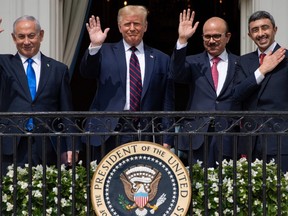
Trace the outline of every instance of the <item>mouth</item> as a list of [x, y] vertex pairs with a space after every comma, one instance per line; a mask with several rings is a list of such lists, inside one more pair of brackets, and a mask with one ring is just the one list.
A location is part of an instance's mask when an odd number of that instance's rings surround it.
[[258, 39], [258, 41], [260, 44], [264, 44], [267, 43], [267, 37], [262, 37]]

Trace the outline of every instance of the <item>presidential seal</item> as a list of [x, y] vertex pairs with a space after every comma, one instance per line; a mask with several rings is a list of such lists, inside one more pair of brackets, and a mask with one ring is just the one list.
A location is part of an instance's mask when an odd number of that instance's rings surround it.
[[121, 216], [125, 215], [138, 216], [149, 216], [153, 215], [162, 216], [185, 216], [189, 208], [191, 197], [191, 184], [188, 173], [185, 167], [177, 156], [167, 149], [158, 144], [144, 141], [137, 141], [128, 143], [120, 146], [106, 155], [98, 165], [93, 176], [91, 184], [91, 196], [93, 208], [97, 216]]

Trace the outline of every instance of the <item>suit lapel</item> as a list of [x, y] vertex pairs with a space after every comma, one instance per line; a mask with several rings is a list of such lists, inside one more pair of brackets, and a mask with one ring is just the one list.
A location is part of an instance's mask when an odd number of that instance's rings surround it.
[[[202, 53], [204, 54], [202, 55], [200, 55], [199, 58], [199, 62], [202, 62], [205, 66], [201, 68], [204, 68], [203, 72], [211, 87], [212, 91], [216, 94], [216, 93], [213, 80], [212, 75], [210, 63], [209, 57], [206, 51]], [[206, 68], [208, 69], [205, 69]]]
[[49, 75], [51, 75], [51, 70], [53, 66], [51, 63], [50, 59], [46, 57], [46, 56], [41, 53], [41, 67], [39, 83], [38, 88], [36, 94], [35, 100], [36, 100], [38, 96], [44, 88], [47, 83], [48, 79], [49, 79]]
[[27, 77], [24, 69], [23, 64], [20, 57], [18, 53], [16, 55], [12, 57], [11, 62], [12, 60], [12, 65], [14, 66], [13, 70], [11, 70], [15, 79], [17, 79], [21, 87], [23, 88], [24, 94], [30, 98], [30, 100], [32, 100], [29, 88], [28, 83]]
[[[264, 90], [268, 82], [273, 74], [274, 71], [278, 69], [277, 68], [278, 66], [274, 69], [272, 69], [274, 70], [266, 74], [264, 79], [262, 83], [261, 82], [261, 87], [259, 91], [258, 97], [259, 99]], [[281, 47], [277, 44], [273, 51], [273, 53], [278, 49]], [[257, 59], [259, 62], [258, 56], [258, 52], [257, 55]]]
[[233, 57], [232, 59], [231, 53], [230, 55], [228, 52], [228, 63], [226, 79], [225, 78], [224, 84], [218, 97], [222, 95], [226, 90], [233, 80], [233, 79], [235, 72], [235, 68], [236, 62]]
[[[120, 41], [120, 42], [114, 45], [113, 46], [112, 48], [114, 52], [114, 59], [116, 62], [118, 66], [118, 73], [120, 77], [121, 81], [123, 87], [125, 92], [126, 92], [126, 87], [127, 71], [126, 58], [125, 54], [124, 45], [122, 41]], [[113, 64], [113, 62], [110, 63]]]
[[147, 91], [152, 75], [155, 61], [156, 57], [153, 53], [153, 50], [148, 46], [144, 45], [145, 59], [145, 76], [143, 86], [142, 97], [143, 99], [143, 97]]

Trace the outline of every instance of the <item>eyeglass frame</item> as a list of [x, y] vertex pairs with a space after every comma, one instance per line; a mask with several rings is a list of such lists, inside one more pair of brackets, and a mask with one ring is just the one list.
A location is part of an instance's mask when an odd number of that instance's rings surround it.
[[[212, 37], [214, 41], [218, 41], [222, 39], [221, 38], [222, 36], [227, 34], [227, 32], [224, 33], [219, 34], [215, 34], [209, 35], [211, 34], [205, 34], [207, 35], [202, 34], [202, 37], [204, 41], [210, 41]], [[208, 37], [210, 38], [207, 38]]]

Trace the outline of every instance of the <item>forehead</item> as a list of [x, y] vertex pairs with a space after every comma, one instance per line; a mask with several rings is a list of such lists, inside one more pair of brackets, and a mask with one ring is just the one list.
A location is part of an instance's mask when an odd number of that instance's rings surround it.
[[24, 20], [17, 22], [15, 26], [15, 30], [17, 34], [19, 34], [29, 32], [35, 32], [36, 30], [36, 23], [32, 21], [28, 20]]
[[219, 21], [220, 20], [213, 20], [215, 21], [211, 21], [204, 24], [203, 29], [203, 33], [213, 32], [218, 33], [222, 33], [226, 32], [226, 27], [224, 23]]
[[271, 20], [267, 18], [262, 18], [264, 19], [260, 19], [250, 22], [249, 25], [250, 30], [251, 28], [255, 28], [260, 27], [264, 25], [272, 26]]
[[144, 22], [144, 17], [141, 15], [123, 15], [121, 21], [122, 23], [133, 22]]

